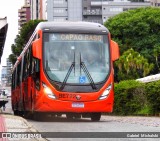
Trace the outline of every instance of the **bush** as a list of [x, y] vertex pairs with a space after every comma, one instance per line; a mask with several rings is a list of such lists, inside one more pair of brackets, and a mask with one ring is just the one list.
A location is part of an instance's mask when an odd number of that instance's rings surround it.
[[115, 95], [114, 110], [113, 114], [124, 115], [133, 115], [138, 113], [138, 111], [142, 110], [145, 105], [147, 105], [147, 99], [145, 93], [145, 89], [144, 84], [141, 83], [137, 81], [131, 80], [127, 80], [129, 81], [122, 81], [118, 84], [115, 84]]
[[150, 111], [153, 115], [158, 114], [160, 113], [160, 81], [156, 81], [156, 82], [147, 83], [145, 86], [147, 98], [151, 107], [151, 111]]
[[148, 115], [148, 114], [152, 115], [159, 114], [160, 112], [160, 81], [153, 82], [147, 83], [141, 83], [137, 81], [133, 80], [129, 80], [125, 81], [121, 81], [120, 83], [116, 84], [115, 85], [115, 94], [114, 109], [113, 114], [120, 115]]

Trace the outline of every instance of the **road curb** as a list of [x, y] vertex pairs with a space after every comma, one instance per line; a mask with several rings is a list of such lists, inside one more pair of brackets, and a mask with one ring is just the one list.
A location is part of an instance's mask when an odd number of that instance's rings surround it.
[[[27, 122], [27, 120], [21, 117], [12, 115], [10, 114], [1, 114], [0, 117], [0, 122], [2, 118], [3, 122], [3, 124], [5, 128], [3, 128], [2, 132], [10, 133], [14, 133], [17, 134], [15, 133], [26, 134], [38, 134], [40, 135], [39, 131], [32, 126], [32, 125]], [[32, 138], [32, 141], [48, 141], [44, 138]], [[22, 139], [18, 139], [21, 141], [23, 141], [23, 138], [20, 138]], [[11, 140], [13, 140], [12, 138]]]

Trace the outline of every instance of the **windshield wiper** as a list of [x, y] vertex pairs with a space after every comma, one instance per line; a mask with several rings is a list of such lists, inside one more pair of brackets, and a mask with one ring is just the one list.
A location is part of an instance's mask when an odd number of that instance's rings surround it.
[[60, 90], [63, 90], [69, 77], [71, 73], [73, 68], [74, 68], [74, 75], [75, 73], [75, 51], [74, 53], [74, 60], [69, 68], [69, 69], [66, 75], [62, 84], [60, 88]]
[[81, 57], [81, 52], [80, 55], [80, 74], [81, 72], [81, 67], [85, 73], [86, 74], [88, 79], [89, 79], [91, 87], [93, 88], [91, 89], [97, 89], [92, 77], [89, 72], [84, 62], [82, 62]]

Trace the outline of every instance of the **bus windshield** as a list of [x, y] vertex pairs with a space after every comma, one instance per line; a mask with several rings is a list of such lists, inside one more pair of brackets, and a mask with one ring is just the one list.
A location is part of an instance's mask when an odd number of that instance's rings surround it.
[[[43, 61], [44, 65], [44, 69], [47, 75], [51, 80], [63, 83], [67, 75], [67, 78], [66, 83], [78, 84], [78, 85], [90, 83], [90, 81], [87, 74], [86, 73], [87, 72], [93, 81], [95, 83], [99, 83], [105, 80], [109, 73], [110, 67], [109, 58], [109, 45], [107, 35], [84, 34], [72, 34], [52, 33], [44, 33], [43, 43], [44, 47], [44, 57]], [[81, 64], [83, 64], [87, 70], [85, 73], [84, 69], [83, 69]]]

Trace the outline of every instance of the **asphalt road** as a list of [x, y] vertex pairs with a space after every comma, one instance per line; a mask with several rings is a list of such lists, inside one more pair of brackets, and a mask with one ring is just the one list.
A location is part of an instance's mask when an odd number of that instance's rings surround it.
[[[57, 118], [54, 118], [50, 116], [45, 117], [43, 120], [39, 121], [29, 120], [27, 118], [28, 123], [38, 130], [40, 132], [46, 132], [49, 134], [45, 134], [47, 139], [51, 141], [82, 141], [80, 140], [87, 141], [111, 141], [109, 140], [118, 141], [116, 140], [125, 141], [123, 140], [128, 141], [128, 140], [135, 141], [139, 140], [146, 141], [152, 141], [154, 140], [159, 141], [160, 139], [160, 117], [138, 117], [128, 116], [124, 117], [116, 116], [108, 116], [104, 115], [102, 116], [100, 121], [98, 122], [93, 122], [89, 119], [91, 118], [85, 119], [85, 118], [77, 120], [67, 120], [64, 114], [61, 118], [55, 117]], [[11, 109], [10, 100], [6, 105], [6, 112], [13, 114], [12, 110]], [[142, 131], [144, 133], [146, 137], [141, 138], [141, 136]], [[153, 136], [155, 137], [151, 137], [145, 138], [149, 135]], [[98, 132], [102, 132], [100, 134], [96, 133]], [[157, 135], [158, 133], [158, 137], [157, 139]]]
[[[51, 140], [81, 140], [98, 140], [102, 141], [111, 140], [117, 141], [118, 140], [148, 140], [152, 141], [154, 139], [154, 140], [158, 140], [160, 139], [160, 118], [156, 117], [126, 117], [106, 116], [102, 116], [101, 120], [98, 122], [93, 122], [89, 119], [69, 120], [64, 117], [66, 116], [64, 116], [60, 118], [56, 118], [48, 117], [41, 121], [37, 121], [29, 120], [27, 121], [34, 126], [40, 132], [52, 132], [52, 135], [49, 134], [48, 137], [53, 137], [48, 139]], [[144, 134], [148, 134], [151, 135], [154, 131], [155, 138], [145, 138], [141, 138], [141, 134], [143, 132]], [[54, 138], [57, 132], [57, 136], [61, 135], [62, 138]], [[136, 134], [134, 137], [135, 132], [140, 135], [139, 136], [138, 138], [135, 138]], [[158, 138], [156, 138], [156, 132], [159, 132], [158, 134]], [[105, 132], [101, 134], [96, 133], [99, 132]], [[78, 133], [80, 132], [81, 133], [82, 131], [82, 136]], [[73, 138], [69, 138], [65, 138], [69, 136]], [[66, 134], [69, 132], [68, 136]], [[84, 137], [85, 138], [80, 138], [80, 137]], [[121, 137], [125, 137], [126, 138], [121, 138]]]

